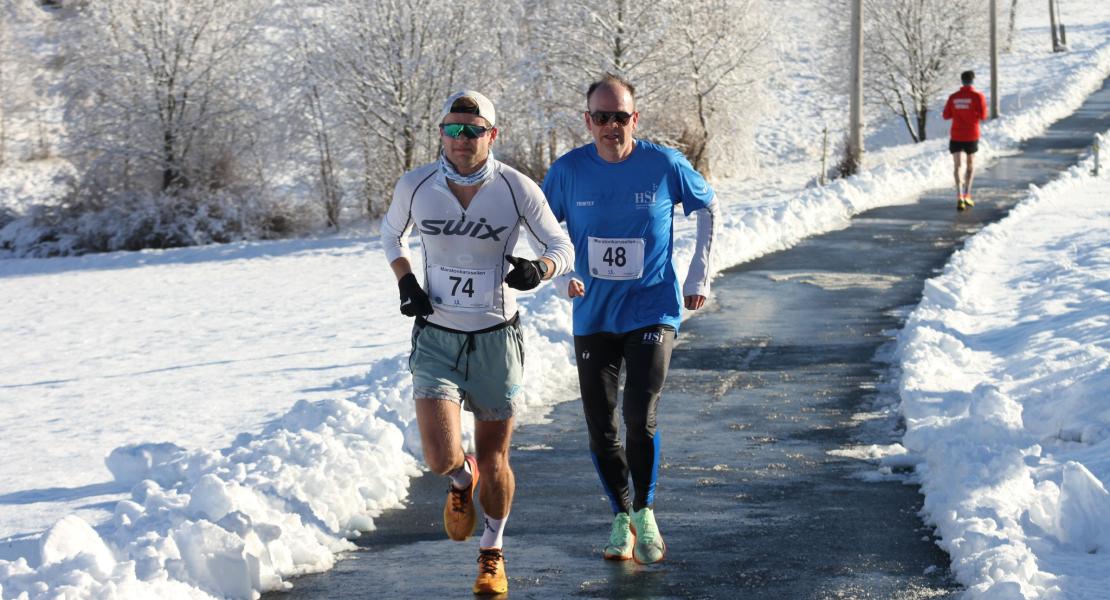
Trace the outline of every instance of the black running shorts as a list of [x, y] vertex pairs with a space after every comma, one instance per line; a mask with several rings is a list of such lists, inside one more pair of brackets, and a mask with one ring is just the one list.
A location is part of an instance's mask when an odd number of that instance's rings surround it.
[[976, 154], [978, 147], [978, 140], [974, 141], [958, 141], [950, 140], [949, 147], [950, 153], [954, 154], [958, 152], [963, 152], [967, 154]]

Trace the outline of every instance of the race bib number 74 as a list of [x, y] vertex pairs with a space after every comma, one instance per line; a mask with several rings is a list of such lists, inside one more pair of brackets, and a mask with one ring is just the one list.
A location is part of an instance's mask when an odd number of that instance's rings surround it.
[[639, 279], [643, 275], [645, 241], [641, 238], [598, 238], [590, 236], [588, 240], [588, 253], [590, 272], [593, 277], [602, 279], [621, 280]]
[[483, 311], [492, 308], [495, 289], [498, 283], [494, 269], [473, 269], [435, 265], [429, 265], [429, 280], [430, 296], [435, 307], [451, 310], [474, 311]]

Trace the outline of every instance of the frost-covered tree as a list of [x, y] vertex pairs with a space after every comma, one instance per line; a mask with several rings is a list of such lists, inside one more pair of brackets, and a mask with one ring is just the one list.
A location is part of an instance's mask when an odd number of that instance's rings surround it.
[[72, 99], [66, 113], [73, 127], [72, 150], [101, 191], [120, 188], [152, 188], [166, 192], [200, 186], [218, 187], [227, 184], [241, 152], [250, 147], [254, 127], [266, 118], [252, 94], [257, 87], [250, 59], [258, 57], [251, 48], [259, 33], [258, 20], [271, 3], [267, 0], [113, 0], [109, 2], [90, 2], [80, 7], [76, 34], [68, 51], [67, 83]]
[[495, 18], [492, 24], [497, 30], [498, 64], [503, 66], [498, 77], [491, 80], [488, 92], [498, 106], [501, 134], [494, 149], [499, 157], [537, 180], [541, 180], [550, 164], [563, 151], [585, 141], [586, 135], [581, 116], [584, 106], [582, 92], [595, 71], [577, 66], [567, 57], [573, 55], [574, 48], [565, 37], [577, 35], [573, 29], [582, 23], [566, 18], [564, 3], [552, 0], [519, 0], [502, 3], [501, 9], [490, 15]]
[[985, 32], [989, 16], [984, 5], [977, 0], [866, 0], [864, 4], [865, 14], [865, 84], [871, 96], [902, 119], [913, 141], [920, 142], [926, 140], [926, 123], [930, 105], [937, 101], [950, 82], [988, 38]]
[[637, 86], [637, 100], [647, 102], [668, 89], [675, 61], [667, 53], [668, 36], [672, 33], [671, 7], [676, 3], [672, 0], [573, 0], [569, 2], [547, 2], [548, 20], [544, 24], [542, 52], [546, 69], [555, 84], [577, 92], [563, 97], [570, 103], [576, 131], [582, 128], [582, 113], [586, 108], [584, 94], [589, 84], [607, 71], [623, 77]]
[[697, 170], [705, 174], [717, 171], [731, 175], [731, 168], [743, 153], [743, 145], [751, 140], [765, 81], [771, 71], [768, 43], [768, 24], [763, 16], [764, 8], [759, 0], [706, 0], [696, 3], [677, 2], [672, 6], [671, 15], [674, 33], [669, 37], [668, 54], [674, 58], [668, 76], [670, 84], [658, 94], [666, 99], [669, 130], [677, 131], [677, 143]]
[[11, 158], [24, 159], [47, 156], [51, 145], [44, 120], [47, 89], [53, 81], [54, 73], [35, 51], [35, 44], [43, 44], [51, 17], [33, 0], [6, 0], [0, 7], [0, 164]]
[[[515, 59], [512, 73], [518, 92], [506, 94], [511, 98], [525, 97], [531, 118], [526, 122], [529, 164], [549, 164], [558, 153], [589, 140], [583, 121], [587, 85], [608, 71], [626, 78], [637, 87], [637, 106], [642, 108], [640, 135], [682, 148], [706, 171], [714, 160], [727, 161], [736, 157], [748, 138], [736, 134], [757, 118], [752, 111], [741, 109], [755, 106], [755, 92], [767, 73], [766, 27], [758, 16], [762, 4], [753, 0], [713, 0], [691, 3], [675, 0], [575, 0], [567, 3], [548, 0], [522, 0], [519, 7], [528, 18], [518, 18], [519, 47], [528, 49]], [[731, 135], [710, 139], [713, 130], [729, 131]], [[542, 175], [543, 169], [533, 167], [531, 173]]]
[[12, 55], [11, 27], [10, 23], [12, 19], [11, 7], [5, 6], [0, 8], [0, 166], [6, 162], [7, 154], [7, 128], [9, 99], [15, 86], [9, 81], [11, 66], [8, 57]]
[[[339, 226], [347, 198], [359, 198], [360, 211], [376, 216], [384, 210], [399, 175], [435, 158], [440, 145], [436, 126], [444, 98], [460, 88], [479, 89], [496, 101], [502, 134], [495, 149], [499, 157], [539, 179], [558, 154], [590, 139], [583, 123], [586, 86], [607, 71], [625, 76], [638, 87], [637, 102], [645, 108], [640, 135], [683, 148], [701, 169], [723, 173], [749, 139], [757, 83], [765, 79], [756, 0], [709, 0], [693, 4], [675, 0], [510, 0], [494, 5], [478, 0], [77, 0], [54, 2], [65, 42], [53, 63], [64, 75], [66, 110], [64, 155], [82, 176], [76, 194], [57, 218], [78, 220], [96, 212], [110, 241], [85, 244], [86, 249], [189, 243], [192, 234], [166, 236], [160, 224], [179, 213], [222, 223], [212, 212], [229, 214], [243, 207], [260, 206], [254, 231], [275, 231], [259, 198], [316, 202], [327, 225]], [[108, 221], [147, 202], [158, 215], [149, 225], [134, 220], [134, 235], [115, 236]], [[41, 0], [9, 0], [5, 8], [18, 5], [42, 13]], [[0, 84], [7, 85], [15, 70], [0, 63]], [[0, 107], [0, 126], [8, 115], [9, 104]], [[218, 231], [206, 239], [232, 239]]]
[[646, 101], [665, 90], [674, 60], [667, 53], [667, 40], [673, 29], [672, 10], [676, 3], [667, 1], [627, 0], [581, 0], [567, 6], [567, 16], [580, 18], [581, 43], [566, 50], [593, 67], [593, 80], [601, 72], [611, 72], [634, 82], [640, 91], [639, 97]]
[[343, 203], [343, 194], [338, 172], [338, 160], [333, 120], [335, 113], [333, 100], [329, 95], [329, 82], [321, 81], [312, 66], [313, 56], [307, 37], [293, 42], [298, 50], [298, 70], [295, 74], [301, 77], [294, 88], [299, 90], [300, 102], [293, 104], [301, 110], [308, 135], [311, 139], [316, 166], [316, 178], [320, 204], [324, 211], [327, 225], [339, 229]]
[[658, 3], [641, 0], [518, 0], [501, 11], [501, 29], [510, 33], [498, 58], [508, 60], [508, 80], [504, 82], [503, 102], [508, 109], [507, 114], [527, 117], [505, 122], [512, 127], [500, 144], [509, 147], [519, 166], [536, 178], [542, 177], [548, 165], [560, 154], [590, 139], [582, 118], [586, 105], [584, 94], [589, 84], [606, 72], [616, 73], [632, 81], [638, 88], [638, 101], [650, 98], [665, 87], [667, 77], [665, 45], [669, 25], [665, 8]]
[[465, 0], [329, 0], [321, 3], [323, 8], [314, 31], [313, 67], [321, 81], [328, 81], [347, 131], [345, 143], [353, 149], [360, 165], [365, 208], [372, 215], [381, 214], [387, 206], [393, 184], [402, 173], [435, 158], [439, 138], [436, 127], [443, 101], [454, 90], [468, 86], [481, 88], [486, 81], [494, 51], [490, 46], [489, 9], [478, 11], [479, 2]]

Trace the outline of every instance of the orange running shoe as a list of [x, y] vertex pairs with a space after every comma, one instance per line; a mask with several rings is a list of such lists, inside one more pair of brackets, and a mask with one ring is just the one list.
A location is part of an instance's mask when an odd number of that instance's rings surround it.
[[503, 594], [507, 592], [508, 586], [503, 554], [501, 548], [482, 548], [478, 558], [478, 575], [473, 588], [473, 593], [478, 595]]
[[475, 457], [471, 455], [466, 455], [465, 460], [470, 465], [472, 476], [471, 484], [466, 488], [461, 490], [450, 484], [443, 513], [445, 531], [450, 539], [457, 541], [465, 541], [474, 531], [477, 521], [477, 515], [473, 498], [479, 479], [479, 471]]

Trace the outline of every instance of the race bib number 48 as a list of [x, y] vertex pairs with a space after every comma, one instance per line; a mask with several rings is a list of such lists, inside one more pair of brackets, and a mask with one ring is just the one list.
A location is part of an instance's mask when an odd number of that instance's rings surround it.
[[451, 310], [474, 311], [483, 311], [492, 308], [495, 289], [498, 284], [494, 269], [472, 269], [434, 265], [430, 265], [429, 272], [430, 296], [435, 307]]
[[602, 279], [621, 280], [639, 279], [643, 275], [645, 241], [640, 238], [598, 238], [589, 236], [588, 253], [590, 272], [593, 277]]

